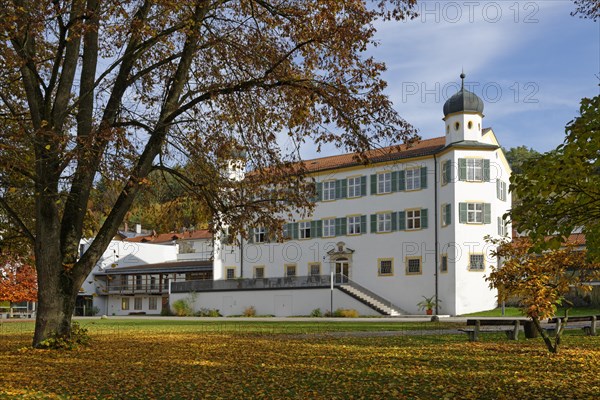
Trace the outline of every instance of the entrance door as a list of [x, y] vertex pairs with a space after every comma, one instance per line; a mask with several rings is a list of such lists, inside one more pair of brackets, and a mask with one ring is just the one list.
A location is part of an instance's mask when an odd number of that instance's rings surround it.
[[349, 272], [349, 261], [346, 259], [338, 259], [335, 264], [335, 282], [338, 283], [344, 283], [348, 282]]

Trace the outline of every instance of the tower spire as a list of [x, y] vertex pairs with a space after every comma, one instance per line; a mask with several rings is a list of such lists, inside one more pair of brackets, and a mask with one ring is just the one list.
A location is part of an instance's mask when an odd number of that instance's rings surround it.
[[461, 91], [464, 90], [464, 80], [466, 76], [464, 72], [464, 68], [463, 68], [460, 76], [461, 80]]

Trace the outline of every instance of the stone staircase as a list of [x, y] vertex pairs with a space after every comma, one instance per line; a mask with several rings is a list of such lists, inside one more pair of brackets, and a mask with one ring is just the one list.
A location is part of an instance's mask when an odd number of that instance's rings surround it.
[[384, 315], [391, 316], [399, 316], [408, 313], [393, 304], [385, 299], [377, 295], [376, 294], [352, 281], [349, 281], [337, 286], [338, 289], [352, 297], [376, 311]]

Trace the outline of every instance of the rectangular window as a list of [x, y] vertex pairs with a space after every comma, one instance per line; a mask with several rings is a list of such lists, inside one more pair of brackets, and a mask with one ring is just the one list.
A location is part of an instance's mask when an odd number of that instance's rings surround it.
[[149, 300], [149, 310], [157, 310], [158, 308], [158, 301], [157, 297], [150, 297]]
[[290, 265], [285, 265], [285, 276], [288, 277], [295, 277], [296, 275], [296, 265], [294, 264], [288, 264]]
[[361, 177], [355, 177], [351, 178], [347, 178], [347, 185], [348, 186], [347, 193], [347, 197], [349, 198], [358, 197], [362, 196], [361, 189]]
[[282, 230], [282, 236], [283, 240], [288, 240], [291, 238], [290, 231], [290, 224], [284, 224]]
[[306, 239], [311, 238], [311, 223], [312, 222], [309, 221], [305, 222], [300, 222], [298, 226], [299, 226], [299, 238], [302, 239]]
[[442, 175], [441, 177], [442, 181], [442, 185], [447, 185], [451, 180], [451, 161], [449, 160], [442, 163]]
[[446, 255], [442, 255], [441, 259], [441, 263], [440, 268], [441, 272], [447, 272], [448, 270], [448, 256]]
[[157, 289], [156, 278], [157, 277], [152, 276], [150, 279], [150, 288], [151, 290], [155, 290]]
[[142, 310], [142, 301], [143, 299], [139, 297], [135, 297], [137, 298], [134, 298], [134, 310]]
[[226, 279], [235, 279], [235, 268], [233, 267], [229, 268], [226, 268]]
[[407, 211], [406, 212], [406, 229], [409, 230], [420, 229], [421, 227], [421, 210], [409, 210]]
[[135, 278], [135, 286], [136, 290], [143, 290], [143, 279], [142, 275], [136, 275]]
[[321, 264], [319, 263], [310, 263], [309, 266], [309, 275], [312, 276], [317, 276], [321, 275]]
[[336, 184], [335, 180], [330, 180], [332, 181], [327, 181], [323, 182], [323, 193], [322, 195], [323, 201], [331, 201], [336, 199], [335, 192]]
[[348, 235], [356, 235], [361, 234], [361, 216], [351, 216], [347, 218], [348, 228]]
[[266, 228], [264, 227], [257, 227], [259, 228], [254, 228], [254, 242], [257, 243], [261, 243], [266, 242]]
[[446, 204], [442, 205], [442, 227], [450, 225], [451, 221], [451, 205], [449, 204]]
[[378, 275], [381, 276], [392, 276], [393, 274], [393, 259], [389, 258], [390, 259], [379, 259], [378, 262]]
[[470, 159], [470, 158], [466, 160], [467, 175], [466, 180], [469, 181], [483, 181], [483, 159]]
[[484, 255], [482, 254], [470, 254], [469, 270], [484, 270]]
[[254, 278], [259, 279], [260, 279], [264, 278], [265, 275], [264, 270], [265, 272], [265, 268], [262, 266], [256, 266], [258, 267], [254, 267]]
[[322, 223], [323, 229], [322, 237], [331, 237], [335, 236], [335, 219], [333, 218], [331, 219], [324, 219]]
[[121, 309], [124, 310], [129, 310], [130, 304], [130, 299], [126, 297], [123, 297], [121, 301]]
[[124, 290], [128, 290], [128, 276], [126, 275], [121, 275], [120, 279], [121, 285], [121, 289]]
[[483, 223], [483, 203], [467, 203], [467, 223]]
[[503, 181], [498, 179], [497, 182], [497, 198], [503, 201], [506, 201], [507, 195], [507, 186], [506, 182]]
[[415, 258], [417, 257], [410, 258], [409, 256], [406, 261], [407, 265], [406, 266], [406, 270], [407, 274], [421, 274], [421, 258]]
[[385, 173], [381, 173], [377, 174], [377, 193], [379, 194], [390, 193], [391, 191], [391, 175], [390, 171]]
[[377, 232], [391, 232], [392, 228], [392, 217], [391, 213], [386, 213], [384, 214], [377, 214]]
[[406, 186], [406, 190], [417, 190], [421, 188], [421, 169], [419, 168], [414, 168], [412, 169], [407, 169], [405, 172]]

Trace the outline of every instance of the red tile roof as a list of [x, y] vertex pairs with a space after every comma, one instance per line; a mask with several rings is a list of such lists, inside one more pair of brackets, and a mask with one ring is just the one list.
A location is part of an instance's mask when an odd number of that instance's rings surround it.
[[[365, 155], [369, 162], [376, 163], [401, 159], [430, 155], [435, 153], [445, 147], [445, 137], [437, 137], [439, 138], [426, 139], [412, 143], [385, 147], [368, 151]], [[304, 161], [303, 164], [308, 172], [315, 172], [333, 169], [360, 165], [361, 161], [358, 157], [358, 153], [348, 153], [339, 155], [325, 157]]]
[[177, 233], [173, 232], [169, 233], [164, 233], [152, 235], [140, 236], [132, 238], [126, 239], [124, 240], [129, 242], [148, 243], [165, 243], [170, 242], [176, 240], [184, 240], [207, 239], [212, 239], [212, 233], [207, 230], [195, 230], [181, 233]]

